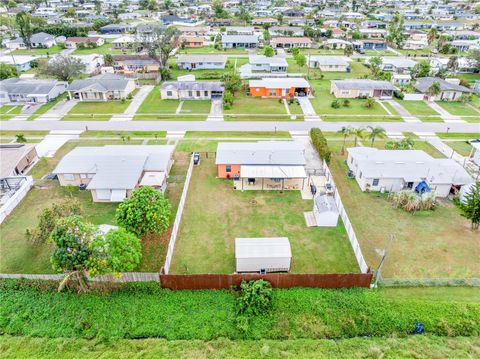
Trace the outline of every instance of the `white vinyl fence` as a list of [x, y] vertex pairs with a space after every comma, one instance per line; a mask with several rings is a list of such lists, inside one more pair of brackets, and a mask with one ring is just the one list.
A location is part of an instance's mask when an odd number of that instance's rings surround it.
[[20, 184], [19, 188], [14, 191], [13, 189], [10, 197], [8, 197], [8, 194], [5, 195], [2, 203], [0, 209], [0, 225], [5, 219], [16, 207], [26, 195], [29, 191], [33, 184], [33, 178], [30, 176], [23, 176], [21, 177], [7, 177], [2, 180], [5, 181], [11, 181], [15, 185]]
[[192, 155], [190, 162], [184, 186], [180, 200], [175, 219], [173, 226], [169, 243], [166, 256], [164, 267], [164, 273], [168, 274], [174, 250], [176, 240], [181, 221], [182, 216], [185, 203], [187, 195], [189, 184], [191, 178], [193, 167], [193, 157]]
[[327, 182], [331, 183], [334, 188], [334, 196], [337, 207], [343, 222], [348, 235], [349, 240], [356, 258], [357, 262], [362, 273], [367, 273], [368, 269], [368, 266], [364, 258], [354, 230], [341, 200], [340, 195], [336, 186], [332, 175], [325, 161], [323, 163], [323, 167], [325, 171], [325, 175], [327, 178]]

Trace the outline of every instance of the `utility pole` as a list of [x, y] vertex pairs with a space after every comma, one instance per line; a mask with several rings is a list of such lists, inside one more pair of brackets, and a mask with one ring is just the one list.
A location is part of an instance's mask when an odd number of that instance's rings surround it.
[[373, 287], [377, 289], [379, 279], [382, 278], [381, 271], [385, 262], [387, 256], [390, 250], [391, 245], [394, 239], [395, 239], [395, 235], [391, 234], [388, 243], [387, 241], [387, 245], [384, 250], [376, 249], [377, 253], [382, 257], [378, 267], [375, 272], [375, 279]]

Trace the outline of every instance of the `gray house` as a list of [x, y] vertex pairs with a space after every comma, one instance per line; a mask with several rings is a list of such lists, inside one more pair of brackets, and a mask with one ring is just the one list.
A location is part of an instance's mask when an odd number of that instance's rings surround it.
[[256, 48], [259, 42], [257, 35], [222, 35], [221, 42], [223, 48]]
[[0, 82], [0, 103], [7, 103], [11, 102], [14, 103], [46, 103], [55, 99], [66, 90], [68, 83], [66, 82], [54, 80], [48, 80], [11, 78], [1, 81]]
[[73, 81], [67, 89], [70, 99], [74, 98], [81, 101], [99, 101], [116, 100], [125, 98], [136, 88], [134, 79], [124, 77], [119, 75], [109, 74], [100, 75], [85, 79]]
[[227, 57], [222, 55], [193, 55], [179, 55], [177, 59], [177, 64], [180, 69], [188, 70], [211, 69], [224, 69], [227, 61]]
[[[459, 79], [454, 79], [444, 80], [440, 78], [436, 77], [425, 77], [423, 78], [417, 78], [416, 82], [414, 86], [417, 91], [425, 95], [426, 99], [431, 100], [439, 100], [458, 101], [463, 94], [468, 94], [474, 92], [472, 90], [464, 86], [459, 85]], [[440, 92], [438, 95], [434, 96], [429, 95], [429, 89], [434, 83], [438, 83], [440, 86]]]
[[56, 45], [55, 37], [52, 35], [48, 34], [44, 32], [40, 32], [40, 33], [33, 34], [30, 39], [32, 47], [37, 48], [48, 48], [53, 46]]
[[161, 86], [160, 90], [162, 99], [196, 100], [205, 100], [215, 98], [219, 98], [223, 97], [224, 87], [221, 82], [213, 81], [179, 81], [173, 82], [164, 82]]

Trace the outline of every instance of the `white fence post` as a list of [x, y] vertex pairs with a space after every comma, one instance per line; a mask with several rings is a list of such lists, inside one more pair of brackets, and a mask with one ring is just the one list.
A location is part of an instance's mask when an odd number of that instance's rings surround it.
[[168, 246], [164, 267], [165, 274], [168, 274], [173, 254], [176, 240], [183, 212], [184, 206], [186, 200], [189, 184], [193, 169], [193, 157], [192, 155], [190, 162], [184, 186], [177, 211], [174, 223], [172, 229], [170, 240]]

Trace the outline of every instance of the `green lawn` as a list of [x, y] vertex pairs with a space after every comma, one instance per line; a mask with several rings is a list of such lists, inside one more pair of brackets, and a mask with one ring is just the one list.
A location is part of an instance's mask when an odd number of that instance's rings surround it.
[[[78, 48], [71, 54], [76, 55], [88, 55], [93, 54], [104, 55], [108, 54], [115, 55], [121, 55], [125, 53], [120, 49], [114, 49], [111, 44], [112, 43], [106, 43], [103, 45], [99, 46], [95, 48], [84, 48], [82, 49]], [[133, 53], [129, 49], [128, 53]]]
[[480, 73], [475, 73], [477, 74], [471, 73], [464, 73], [462, 74], [456, 74], [456, 77], [462, 79], [463, 79], [473, 84], [476, 82], [474, 81], [480, 80]]
[[[292, 120], [291, 116], [286, 115], [263, 115], [257, 114], [259, 115], [224, 115], [224, 121], [262, 121], [267, 122], [290, 121], [304, 121], [303, 116], [297, 116], [295, 120]], [[272, 128], [273, 130], [273, 125]]]
[[478, 133], [470, 133], [452, 132], [444, 133], [446, 132], [436, 133], [437, 137], [441, 138], [442, 139], [450, 139], [469, 140], [479, 138], [480, 138], [480, 129]]
[[4, 106], [0, 106], [0, 119], [3, 120], [8, 120], [20, 114], [22, 109], [22, 106], [18, 106], [2, 105]]
[[166, 137], [166, 131], [107, 131], [93, 130], [89, 130], [83, 132], [79, 137], [96, 137], [100, 138], [105, 137], [113, 137], [128, 136], [132, 138], [136, 137], [143, 138], [147, 138]]
[[175, 114], [179, 104], [179, 100], [162, 100], [160, 94], [160, 86], [156, 86], [148, 95], [137, 111], [137, 114]]
[[479, 116], [480, 118], [480, 113], [469, 107], [465, 104], [461, 102], [453, 102], [441, 101], [437, 101], [436, 103], [448, 112], [453, 115], [460, 116]]
[[180, 113], [187, 113], [185, 114], [191, 113], [206, 114], [210, 113], [211, 105], [211, 100], [193, 100], [189, 101], [184, 101]]
[[[321, 72], [318, 74], [323, 75], [323, 80], [338, 80], [352, 78], [361, 78], [366, 75], [370, 75], [370, 71], [363, 63], [352, 60], [350, 63], [351, 72]], [[317, 75], [317, 79], [321, 79], [318, 77]]]
[[124, 102], [117, 100], [113, 101], [89, 102], [79, 102], [70, 110], [68, 114], [88, 114], [86, 115], [95, 114], [118, 114], [122, 113], [126, 110], [129, 105], [131, 101], [125, 100]]
[[47, 49], [42, 48], [22, 49], [18, 49], [11, 52], [11, 54], [15, 55], [19, 55], [40, 56], [45, 56], [56, 54], [62, 51], [63, 50], [59, 45], [55, 45]]
[[232, 180], [217, 179], [214, 158], [203, 158], [200, 166], [194, 168], [181, 225], [176, 244], [171, 269], [171, 273], [231, 273], [235, 272], [234, 257], [234, 242], [236, 237], [288, 237], [292, 247], [292, 273], [358, 272], [358, 268], [341, 220], [338, 226], [333, 228], [307, 227], [305, 223], [304, 212], [312, 210], [312, 200], [302, 200], [299, 191], [242, 191], [233, 189]]
[[290, 132], [286, 131], [280, 131], [272, 132], [264, 131], [266, 132], [256, 131], [187, 131], [184, 137], [187, 138], [270, 138], [268, 137], [277, 138], [291, 138]]
[[[315, 97], [310, 99], [311, 102], [315, 110], [318, 115], [327, 114], [354, 114], [369, 115], [367, 114], [376, 115], [388, 115], [386, 111], [376, 102], [372, 108], [366, 108], [364, 105], [366, 100], [362, 99], [348, 99], [350, 103], [348, 107], [341, 106], [340, 108], [336, 109], [330, 106], [332, 102], [336, 99], [334, 95], [330, 93], [330, 81], [326, 80], [315, 80], [310, 82], [315, 91], [314, 95]], [[343, 104], [343, 99], [339, 99], [340, 103]], [[361, 121], [360, 117], [357, 121]]]
[[57, 104], [68, 97], [68, 94], [65, 92], [52, 101], [49, 102], [43, 105], [35, 111], [33, 115], [29, 117], [29, 121], [34, 119], [40, 115], [44, 114], [52, 108]]
[[256, 359], [261, 357], [312, 358], [322, 359], [339, 358], [395, 358], [422, 357], [447, 358], [474, 357], [480, 344], [480, 339], [476, 337], [466, 337], [446, 338], [431, 336], [413, 336], [406, 338], [360, 338], [337, 340], [294, 339], [282, 340], [238, 340], [218, 339], [210, 341], [187, 340], [169, 341], [162, 339], [126, 339], [104, 343], [93, 340], [55, 338], [57, 339], [27, 337], [1, 336], [0, 345], [4, 359], [24, 359], [34, 357], [43, 357], [64, 359], [77, 357], [80, 352], [83, 359], [95, 359], [106, 356], [113, 357], [135, 357], [139, 352], [144, 359], [169, 357], [186, 358], [200, 358], [207, 357], [213, 359], [227, 358], [236, 359]]
[[[427, 153], [433, 157], [436, 158], [445, 158], [445, 156], [434, 147], [427, 142], [419, 139], [420, 140], [414, 140], [414, 145], [413, 149], [417, 150], [421, 150]], [[385, 146], [387, 141], [385, 140], [375, 140], [374, 144], [374, 148], [375, 147], [379, 149], [385, 149]], [[367, 139], [363, 141], [364, 144], [369, 146], [371, 142]]]
[[304, 114], [302, 109], [300, 105], [300, 104], [295, 101], [292, 104], [288, 103], [289, 110], [292, 115], [302, 115]]
[[390, 103], [383, 101], [382, 103], [384, 107], [385, 107], [389, 110], [392, 115], [398, 115], [398, 112], [396, 110]]
[[396, 100], [399, 104], [405, 108], [411, 115], [416, 116], [424, 116], [437, 115], [438, 117], [438, 113], [431, 108], [423, 101], [408, 101]]
[[413, 215], [399, 209], [395, 209], [385, 195], [361, 192], [355, 179], [346, 178], [347, 167], [344, 162], [345, 156], [340, 156], [341, 143], [329, 142], [330, 147], [335, 151], [330, 167], [347, 212], [354, 228], [367, 263], [374, 269], [378, 264], [380, 259], [375, 249], [385, 248], [388, 238], [393, 233], [396, 237], [384, 266], [383, 273], [384, 277], [410, 278], [440, 278], [444, 277], [461, 278], [478, 277], [480, 273], [478, 262], [480, 254], [480, 248], [477, 242], [478, 233], [473, 232], [470, 228], [470, 224], [465, 218], [461, 217], [457, 208], [449, 200], [442, 200], [434, 212], [420, 212]]
[[472, 152], [473, 147], [467, 142], [465, 141], [444, 141], [445, 145], [446, 144], [453, 149], [458, 153], [463, 156], [469, 156]]
[[230, 109], [225, 109], [224, 112], [226, 114], [271, 114], [286, 115], [287, 113], [283, 101], [279, 101], [278, 99], [255, 97], [248, 96], [243, 93], [236, 95], [233, 105]]

